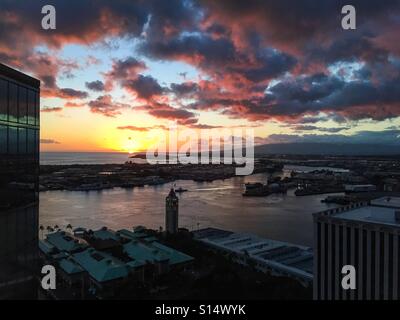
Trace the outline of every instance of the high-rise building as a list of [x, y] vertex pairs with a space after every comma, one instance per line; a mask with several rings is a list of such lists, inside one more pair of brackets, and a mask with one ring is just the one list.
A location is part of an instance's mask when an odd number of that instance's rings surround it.
[[34, 277], [37, 270], [38, 222], [38, 188], [39, 166], [39, 109], [40, 85], [39, 81], [4, 65], [0, 64], [0, 299], [9, 298], [34, 298], [36, 280]]
[[[373, 200], [368, 203], [359, 203], [314, 214], [314, 298], [325, 300], [377, 300], [398, 299], [400, 295], [400, 266], [399, 262], [400, 254], [399, 238], [400, 234], [400, 198], [385, 197]], [[355, 276], [355, 289], [344, 289], [342, 285], [342, 278], [350, 273], [342, 274], [342, 268], [346, 265], [354, 266]]]
[[166, 209], [165, 224], [165, 228], [167, 233], [176, 233], [178, 230], [178, 218], [179, 204], [179, 200], [173, 188], [172, 187], [166, 199]]

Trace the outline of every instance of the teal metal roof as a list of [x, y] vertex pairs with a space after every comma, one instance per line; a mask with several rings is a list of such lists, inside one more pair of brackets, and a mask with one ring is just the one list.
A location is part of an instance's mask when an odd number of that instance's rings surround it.
[[59, 264], [60, 268], [64, 270], [66, 273], [71, 275], [74, 274], [80, 273], [84, 271], [79, 265], [72, 261], [68, 259], [64, 259], [59, 262]]
[[154, 242], [153, 241], [152, 246], [158, 249], [168, 256], [170, 261], [168, 262], [173, 265], [194, 260], [194, 258], [181, 252], [174, 249], [166, 246], [158, 242]]
[[138, 267], [144, 266], [146, 263], [143, 261], [135, 260], [131, 260], [133, 261], [128, 262], [126, 265], [131, 268], [134, 269]]
[[55, 248], [52, 244], [45, 240], [39, 240], [39, 248], [43, 253], [47, 254], [51, 254], [55, 249]]
[[65, 252], [61, 252], [53, 255], [52, 254], [52, 258], [55, 260], [59, 260], [64, 259], [70, 256]]
[[157, 242], [145, 243], [135, 241], [131, 241], [122, 247], [126, 253], [129, 257], [135, 261], [149, 262], [153, 262], [168, 261], [172, 265], [190, 261], [194, 259], [193, 258], [185, 254], [171, 248], [165, 246]]
[[45, 239], [60, 251], [72, 252], [74, 251], [85, 247], [86, 246], [80, 243], [79, 243], [77, 239], [75, 238], [70, 234], [63, 231], [56, 231], [58, 232], [51, 233], [47, 235], [47, 239]]
[[113, 240], [118, 241], [119, 239], [117, 235], [112, 231], [108, 229], [100, 229], [93, 232], [94, 237], [95, 237], [102, 240]]
[[150, 236], [143, 238], [143, 241], [148, 242], [153, 242], [159, 240], [155, 237], [153, 236]]
[[97, 281], [100, 282], [105, 282], [126, 277], [128, 276], [129, 272], [129, 268], [121, 261], [115, 258], [110, 255], [103, 252], [97, 251], [93, 249], [88, 249], [78, 253], [73, 254], [73, 259]]
[[142, 231], [140, 231], [142, 230], [133, 232], [131, 231], [126, 229], [122, 229], [116, 232], [123, 237], [133, 240], [145, 238], [150, 236], [149, 235]]
[[166, 260], [168, 260], [168, 256], [165, 255], [160, 251], [156, 249], [152, 248], [147, 244], [142, 243], [134, 241], [130, 241], [130, 242], [124, 245], [123, 248], [124, 250], [130, 258], [136, 260], [146, 262], [158, 262]]

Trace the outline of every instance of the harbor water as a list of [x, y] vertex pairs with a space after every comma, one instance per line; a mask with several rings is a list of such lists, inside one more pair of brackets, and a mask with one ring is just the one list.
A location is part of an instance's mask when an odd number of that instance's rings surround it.
[[[180, 227], [185, 227], [191, 230], [206, 227], [215, 227], [240, 232], [247, 232], [273, 239], [311, 246], [313, 241], [312, 213], [323, 210], [336, 205], [320, 203], [327, 195], [315, 195], [300, 197], [296, 197], [293, 190], [289, 190], [287, 194], [276, 194], [265, 197], [242, 197], [243, 185], [247, 182], [267, 182], [267, 174], [257, 174], [246, 177], [236, 177], [228, 179], [202, 183], [191, 181], [175, 181], [176, 186], [189, 190], [180, 194], [179, 223]], [[104, 226], [117, 229], [141, 225], [151, 228], [158, 229], [164, 226], [165, 198], [173, 184], [140, 187], [129, 189], [117, 188], [99, 191], [49, 191], [40, 193], [40, 224], [46, 227], [57, 225], [61, 227], [70, 224], [74, 227], [81, 226], [94, 229]], [[286, 169], [282, 175], [289, 174]]]

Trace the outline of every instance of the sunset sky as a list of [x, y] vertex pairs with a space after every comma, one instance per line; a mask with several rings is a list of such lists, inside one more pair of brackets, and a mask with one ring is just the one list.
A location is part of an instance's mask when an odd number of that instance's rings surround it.
[[[183, 128], [254, 128], [257, 143], [306, 142], [338, 142], [399, 144], [400, 124], [400, 1], [266, 0], [262, 1], [200, 0], [187, 1], [163, 0], [129, 1], [120, 0], [42, 1], [16, 1], [0, 0], [0, 61], [42, 80], [41, 97], [41, 150], [46, 151], [136, 151], [145, 149], [149, 143], [148, 135], [160, 133], [174, 120]], [[47, 4], [53, 4], [57, 11], [57, 30], [41, 30], [41, 7]], [[355, 5], [357, 12], [357, 30], [341, 29], [341, 7], [346, 4]]]

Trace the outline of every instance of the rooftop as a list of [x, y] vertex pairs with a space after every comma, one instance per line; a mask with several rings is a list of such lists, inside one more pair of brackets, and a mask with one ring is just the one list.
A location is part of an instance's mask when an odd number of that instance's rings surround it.
[[400, 197], [384, 197], [372, 200], [371, 201], [371, 205], [375, 206], [379, 206], [393, 208], [400, 208]]
[[145, 228], [135, 228], [134, 231], [123, 229], [116, 232], [110, 229], [104, 228], [93, 232], [94, 237], [106, 241], [115, 241], [122, 246], [126, 256], [113, 252], [114, 256], [100, 249], [97, 250], [79, 241], [83, 241], [69, 233], [62, 231], [47, 234], [46, 240], [40, 240], [39, 245], [40, 250], [59, 264], [60, 268], [68, 274], [72, 275], [84, 271], [88, 273], [92, 278], [101, 283], [126, 277], [135, 269], [150, 263], [164, 262], [170, 265], [175, 265], [193, 260], [193, 258], [185, 254], [159, 243], [157, 238], [152, 235], [147, 233]]
[[59, 262], [59, 264], [60, 268], [64, 270], [67, 274], [75, 274], [80, 273], [84, 271], [78, 264], [71, 259], [64, 259]]
[[126, 229], [122, 229], [117, 231], [117, 234], [121, 237], [132, 240], [136, 240], [146, 238], [150, 236], [145, 232], [141, 230], [135, 231], [131, 231]]
[[56, 232], [48, 234], [46, 240], [49, 243], [55, 247], [60, 251], [73, 252], [77, 250], [82, 249], [86, 246], [85, 245], [79, 242], [79, 240], [72, 235], [63, 231], [56, 231]]
[[132, 240], [123, 246], [124, 250], [130, 258], [138, 264], [144, 264], [148, 262], [152, 263], [156, 262], [167, 261], [171, 265], [187, 262], [193, 260], [193, 258], [185, 254], [171, 248], [165, 246], [157, 242], [145, 243], [140, 242]]
[[328, 214], [335, 218], [337, 218], [352, 221], [356, 221], [370, 223], [382, 224], [384, 225], [400, 227], [400, 219], [396, 219], [396, 211], [400, 211], [400, 197], [383, 197], [373, 200], [371, 200], [369, 204], [366, 203], [362, 205], [352, 206], [343, 207], [335, 210], [330, 210], [320, 213], [325, 215]]
[[248, 256], [259, 262], [267, 265], [274, 269], [282, 271], [310, 280], [312, 279], [313, 265], [313, 254], [311, 248], [296, 245], [274, 240], [262, 238], [252, 234], [242, 233], [236, 233], [228, 231], [211, 228], [207, 228], [193, 232], [196, 239], [214, 247], [239, 254]]
[[102, 228], [98, 230], [94, 231], [93, 232], [93, 236], [96, 238], [103, 240], [113, 240], [118, 241], [119, 239], [115, 232], [105, 227]]
[[92, 247], [83, 251], [72, 255], [73, 260], [81, 267], [89, 273], [92, 278], [99, 282], [105, 282], [126, 277], [128, 276], [129, 270], [127, 266], [121, 261], [106, 253], [94, 250]]
[[47, 241], [43, 240], [39, 240], [39, 249], [45, 254], [49, 254], [53, 253], [56, 249], [52, 244]]
[[0, 76], [3, 76], [14, 80], [33, 87], [35, 88], [39, 88], [40, 86], [40, 82], [39, 80], [29, 76], [17, 70], [0, 63]]

